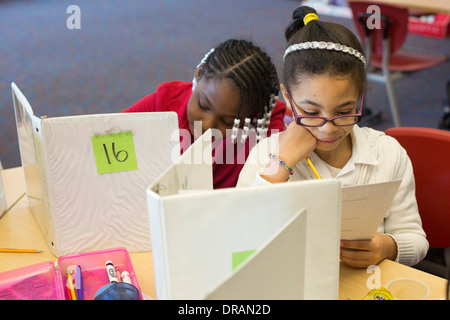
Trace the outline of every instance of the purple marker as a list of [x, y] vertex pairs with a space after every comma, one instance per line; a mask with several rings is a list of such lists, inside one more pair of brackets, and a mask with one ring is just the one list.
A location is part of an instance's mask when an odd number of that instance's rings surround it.
[[77, 265], [75, 274], [76, 292], [78, 301], [79, 300], [83, 300], [83, 284], [81, 268], [79, 265]]

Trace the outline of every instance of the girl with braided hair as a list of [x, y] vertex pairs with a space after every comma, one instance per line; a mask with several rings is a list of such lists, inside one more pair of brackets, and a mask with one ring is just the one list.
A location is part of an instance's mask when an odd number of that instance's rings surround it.
[[415, 196], [414, 176], [411, 162], [406, 152], [395, 139], [371, 128], [357, 126], [361, 119], [362, 98], [366, 83], [365, 60], [361, 46], [356, 36], [342, 25], [320, 21], [314, 9], [303, 5], [294, 11], [293, 20], [285, 32], [288, 46], [284, 54], [283, 76], [280, 87], [285, 101], [292, 110], [294, 118], [285, 131], [262, 140], [253, 148], [239, 177], [238, 187], [321, 178], [338, 178], [343, 187], [402, 180], [390, 207], [373, 238], [366, 240], [341, 240], [340, 256], [342, 261], [353, 267], [367, 267], [387, 258], [408, 265], [414, 265], [424, 258], [428, 249], [428, 242], [422, 227]]
[[178, 81], [165, 82], [159, 85], [155, 92], [143, 98], [128, 108], [123, 112], [146, 112], [173, 111], [178, 114], [180, 132], [181, 152], [185, 151], [195, 139], [209, 129], [215, 130], [213, 146], [213, 184], [214, 188], [234, 187], [250, 150], [256, 142], [272, 133], [284, 130], [285, 104], [277, 99], [280, 87], [276, 70], [269, 56], [257, 46], [247, 40], [230, 39], [220, 44], [208, 52], [197, 67], [192, 82]]

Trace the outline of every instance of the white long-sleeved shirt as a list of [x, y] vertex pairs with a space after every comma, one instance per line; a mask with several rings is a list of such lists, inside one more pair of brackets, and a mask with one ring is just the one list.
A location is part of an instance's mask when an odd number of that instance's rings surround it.
[[[376, 183], [397, 180], [402, 181], [389, 209], [377, 231], [389, 235], [395, 240], [398, 250], [396, 261], [406, 265], [414, 265], [424, 258], [428, 250], [429, 245], [422, 227], [421, 219], [418, 210], [415, 194], [415, 185], [412, 164], [404, 148], [393, 138], [380, 131], [355, 125], [351, 131], [352, 147], [352, 156], [343, 168], [339, 171], [335, 177], [340, 180], [343, 187]], [[260, 173], [270, 161], [269, 154], [275, 151], [278, 141], [279, 134], [275, 134], [258, 143], [252, 150], [240, 174], [237, 187], [262, 185], [270, 183], [260, 176]], [[288, 181], [294, 181], [312, 179], [316, 178], [306, 161], [302, 160], [295, 166], [293, 175], [290, 176]], [[317, 170], [323, 179], [333, 178], [328, 165], [313, 152], [309, 156]]]

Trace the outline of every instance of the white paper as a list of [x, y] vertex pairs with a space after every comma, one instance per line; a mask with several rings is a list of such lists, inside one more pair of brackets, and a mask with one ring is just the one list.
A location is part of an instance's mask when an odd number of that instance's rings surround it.
[[384, 216], [389, 208], [401, 182], [400, 180], [386, 182], [349, 187], [342, 188], [341, 230], [341, 239], [350, 240], [364, 240], [371, 239], [380, 225]]

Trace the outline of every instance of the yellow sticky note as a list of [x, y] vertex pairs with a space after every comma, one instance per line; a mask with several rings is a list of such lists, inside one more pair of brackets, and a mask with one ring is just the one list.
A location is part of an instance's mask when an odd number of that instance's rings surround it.
[[134, 170], [138, 169], [133, 139], [133, 135], [131, 131], [122, 132], [92, 136], [92, 141], [98, 174], [110, 173], [115, 172]]

